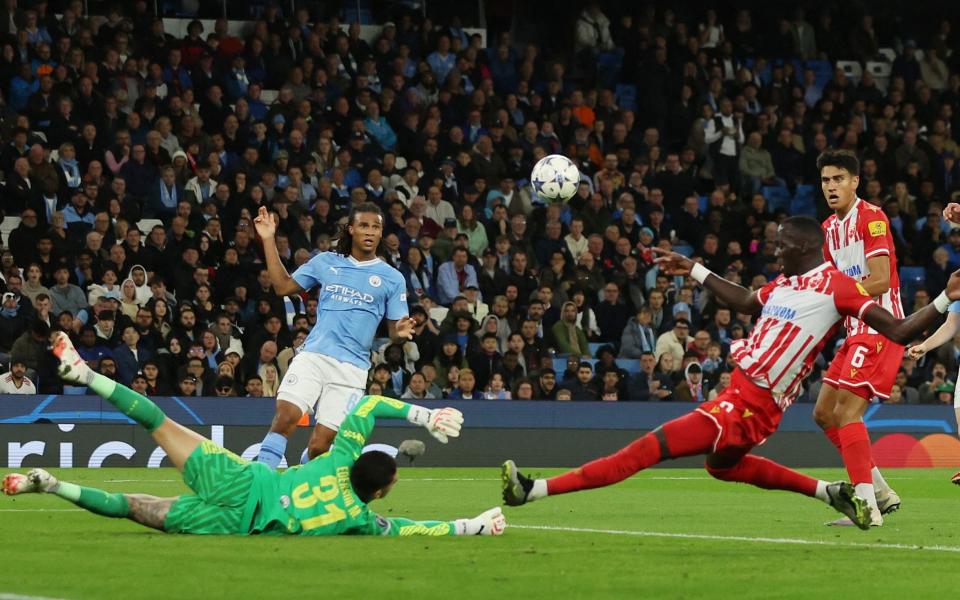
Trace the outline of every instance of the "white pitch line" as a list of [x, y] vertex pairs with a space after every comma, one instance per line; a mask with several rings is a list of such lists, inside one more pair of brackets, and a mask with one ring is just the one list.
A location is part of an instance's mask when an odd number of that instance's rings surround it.
[[508, 524], [509, 528], [577, 533], [598, 533], [602, 534], [660, 538], [744, 542], [766, 544], [805, 545], [873, 549], [880, 549], [960, 553], [960, 546], [943, 546], [937, 545], [925, 546], [906, 544], [874, 543], [845, 543], [822, 540], [811, 540], [796, 538], [779, 538], [701, 534], [604, 529], [550, 526], [518, 525]]
[[10, 593], [6, 593], [0, 592], [0, 600], [64, 600], [62, 599], [42, 596], [26, 595]]

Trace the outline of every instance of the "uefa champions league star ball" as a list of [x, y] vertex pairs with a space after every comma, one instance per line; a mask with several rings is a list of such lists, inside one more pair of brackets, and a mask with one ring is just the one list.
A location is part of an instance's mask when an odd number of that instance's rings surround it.
[[546, 201], [567, 201], [576, 193], [580, 180], [580, 174], [576, 165], [565, 156], [555, 154], [544, 157], [533, 168], [531, 176], [531, 183], [536, 194]]

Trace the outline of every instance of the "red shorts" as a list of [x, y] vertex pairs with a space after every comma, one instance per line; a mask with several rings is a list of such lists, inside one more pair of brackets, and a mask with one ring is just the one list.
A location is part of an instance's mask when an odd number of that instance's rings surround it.
[[783, 412], [776, 403], [768, 389], [762, 388], [753, 383], [739, 368], [732, 373], [731, 384], [713, 400], [702, 403], [696, 410], [706, 416], [716, 424], [719, 431], [713, 447], [713, 452], [730, 452], [745, 454], [756, 446], [761, 444], [776, 431], [782, 417]]
[[823, 381], [838, 389], [845, 389], [869, 401], [872, 397], [877, 396], [884, 399], [888, 398], [904, 355], [904, 347], [891, 341], [880, 334], [861, 334], [845, 340], [823, 377]]

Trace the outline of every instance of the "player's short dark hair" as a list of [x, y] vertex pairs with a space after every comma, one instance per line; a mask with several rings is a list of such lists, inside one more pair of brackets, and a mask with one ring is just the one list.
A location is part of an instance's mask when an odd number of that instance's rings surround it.
[[365, 503], [371, 502], [376, 492], [390, 485], [397, 470], [397, 464], [393, 457], [381, 451], [371, 451], [361, 454], [350, 469], [350, 480], [351, 486], [359, 499]]
[[859, 176], [860, 172], [860, 162], [855, 153], [849, 150], [837, 149], [827, 149], [818, 156], [816, 163], [817, 171], [820, 172], [824, 167], [833, 166], [847, 171], [855, 176]]
[[820, 247], [824, 244], [825, 239], [821, 225], [817, 220], [807, 216], [798, 216], [789, 217], [783, 221], [783, 226], [790, 226], [792, 230], [813, 246]]

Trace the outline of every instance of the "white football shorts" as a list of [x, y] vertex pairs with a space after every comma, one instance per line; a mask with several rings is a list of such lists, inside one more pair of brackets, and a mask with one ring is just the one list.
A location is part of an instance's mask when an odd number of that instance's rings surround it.
[[312, 352], [299, 352], [292, 360], [278, 390], [277, 398], [295, 405], [303, 412], [315, 415], [316, 422], [336, 431], [346, 416], [356, 405], [366, 392], [367, 371], [349, 363], [342, 362], [328, 356]]

